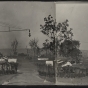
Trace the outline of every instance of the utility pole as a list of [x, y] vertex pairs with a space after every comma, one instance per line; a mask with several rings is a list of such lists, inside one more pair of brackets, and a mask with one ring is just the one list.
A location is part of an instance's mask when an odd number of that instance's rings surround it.
[[27, 55], [28, 57], [28, 49], [26, 45]]
[[[57, 79], [58, 73], [57, 66], [58, 68], [57, 61], [57, 54], [58, 56], [57, 47], [57, 30], [56, 28], [55, 40], [55, 85], [57, 85]], [[56, 25], [56, 18], [55, 20], [55, 27]]]
[[58, 74], [57, 69], [57, 36], [55, 36], [55, 84], [57, 84], [57, 72]]

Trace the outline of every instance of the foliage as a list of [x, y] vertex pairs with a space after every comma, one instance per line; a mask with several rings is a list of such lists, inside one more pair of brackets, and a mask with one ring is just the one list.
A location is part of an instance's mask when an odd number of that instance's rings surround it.
[[73, 57], [76, 58], [79, 56], [80, 56], [81, 53], [79, 49], [80, 44], [79, 41], [73, 40], [72, 37], [73, 37], [72, 28], [68, 29], [69, 26], [68, 21], [68, 20], [65, 21], [61, 23], [57, 23], [55, 19], [54, 21], [53, 18], [50, 14], [49, 16], [44, 18], [45, 25], [44, 23], [44, 25], [40, 25], [41, 29], [40, 27], [42, 33], [49, 37], [52, 41], [51, 43], [50, 41], [50, 46], [49, 47], [51, 51], [55, 54], [57, 51], [58, 53], [59, 54], [63, 56], [71, 56], [73, 59]]
[[45, 49], [49, 47], [49, 43], [48, 42], [49, 40], [47, 38], [43, 44], [43, 49]]
[[23, 53], [19, 53], [18, 56], [27, 56], [27, 55]]
[[[58, 45], [56, 46], [59, 46], [63, 41], [69, 39], [67, 40], [71, 40], [73, 35], [72, 30], [71, 32], [72, 28], [71, 27], [69, 31], [67, 28], [69, 25], [68, 24], [68, 20], [64, 21], [65, 22], [59, 23], [57, 24], [56, 20], [53, 20], [53, 18], [50, 14], [47, 18], [45, 16], [44, 20], [45, 24], [44, 25], [40, 25], [41, 28], [39, 29], [42, 29], [41, 32], [49, 37], [49, 38], [53, 41], [51, 42], [55, 44], [55, 40], [58, 40], [56, 44]], [[55, 48], [59, 48], [60, 47], [55, 47]]]
[[65, 40], [60, 46], [60, 50], [59, 51], [61, 56], [70, 57], [71, 57], [76, 60], [77, 60], [78, 63], [79, 57], [81, 57], [81, 51], [79, 49], [80, 44], [79, 41], [74, 40], [70, 41], [69, 40]]
[[46, 52], [46, 57], [47, 55], [47, 51], [49, 48], [49, 41], [48, 43], [49, 40], [47, 38], [43, 44], [43, 48]]
[[38, 45], [36, 51], [37, 49], [37, 55], [40, 55], [40, 49]]
[[3, 55], [0, 51], [0, 58], [4, 56]]
[[34, 38], [35, 39], [30, 40], [29, 44], [31, 47], [32, 48], [36, 48], [38, 43], [38, 40]]

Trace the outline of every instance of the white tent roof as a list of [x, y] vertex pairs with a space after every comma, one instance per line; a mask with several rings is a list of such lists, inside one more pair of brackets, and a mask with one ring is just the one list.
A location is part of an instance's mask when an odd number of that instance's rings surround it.
[[17, 59], [8, 59], [8, 62], [12, 62], [16, 63], [17, 61]]
[[62, 65], [62, 67], [68, 66], [72, 66], [73, 65], [69, 62], [65, 63], [67, 64]]
[[46, 64], [49, 65], [53, 66], [53, 61], [46, 61]]

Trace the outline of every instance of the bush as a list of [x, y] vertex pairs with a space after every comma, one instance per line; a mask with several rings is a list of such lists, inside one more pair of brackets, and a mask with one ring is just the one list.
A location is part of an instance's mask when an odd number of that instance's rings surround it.
[[47, 66], [47, 68], [45, 63], [39, 63], [37, 64], [38, 68], [39, 75], [41, 75], [46, 76], [44, 75], [54, 76], [54, 68], [51, 66]]
[[18, 56], [27, 56], [27, 55], [23, 53], [19, 53]]
[[25, 57], [30, 60], [32, 60], [32, 57], [30, 56]]
[[0, 53], [0, 58], [4, 56], [2, 55], [4, 54]]

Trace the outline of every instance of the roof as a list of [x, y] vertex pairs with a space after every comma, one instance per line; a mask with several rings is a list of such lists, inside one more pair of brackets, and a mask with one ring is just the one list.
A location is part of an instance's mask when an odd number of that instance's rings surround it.
[[12, 62], [16, 63], [17, 61], [17, 59], [8, 59], [8, 62]]
[[62, 67], [68, 66], [72, 66], [73, 65], [69, 62], [65, 63], [67, 64], [62, 65]]

